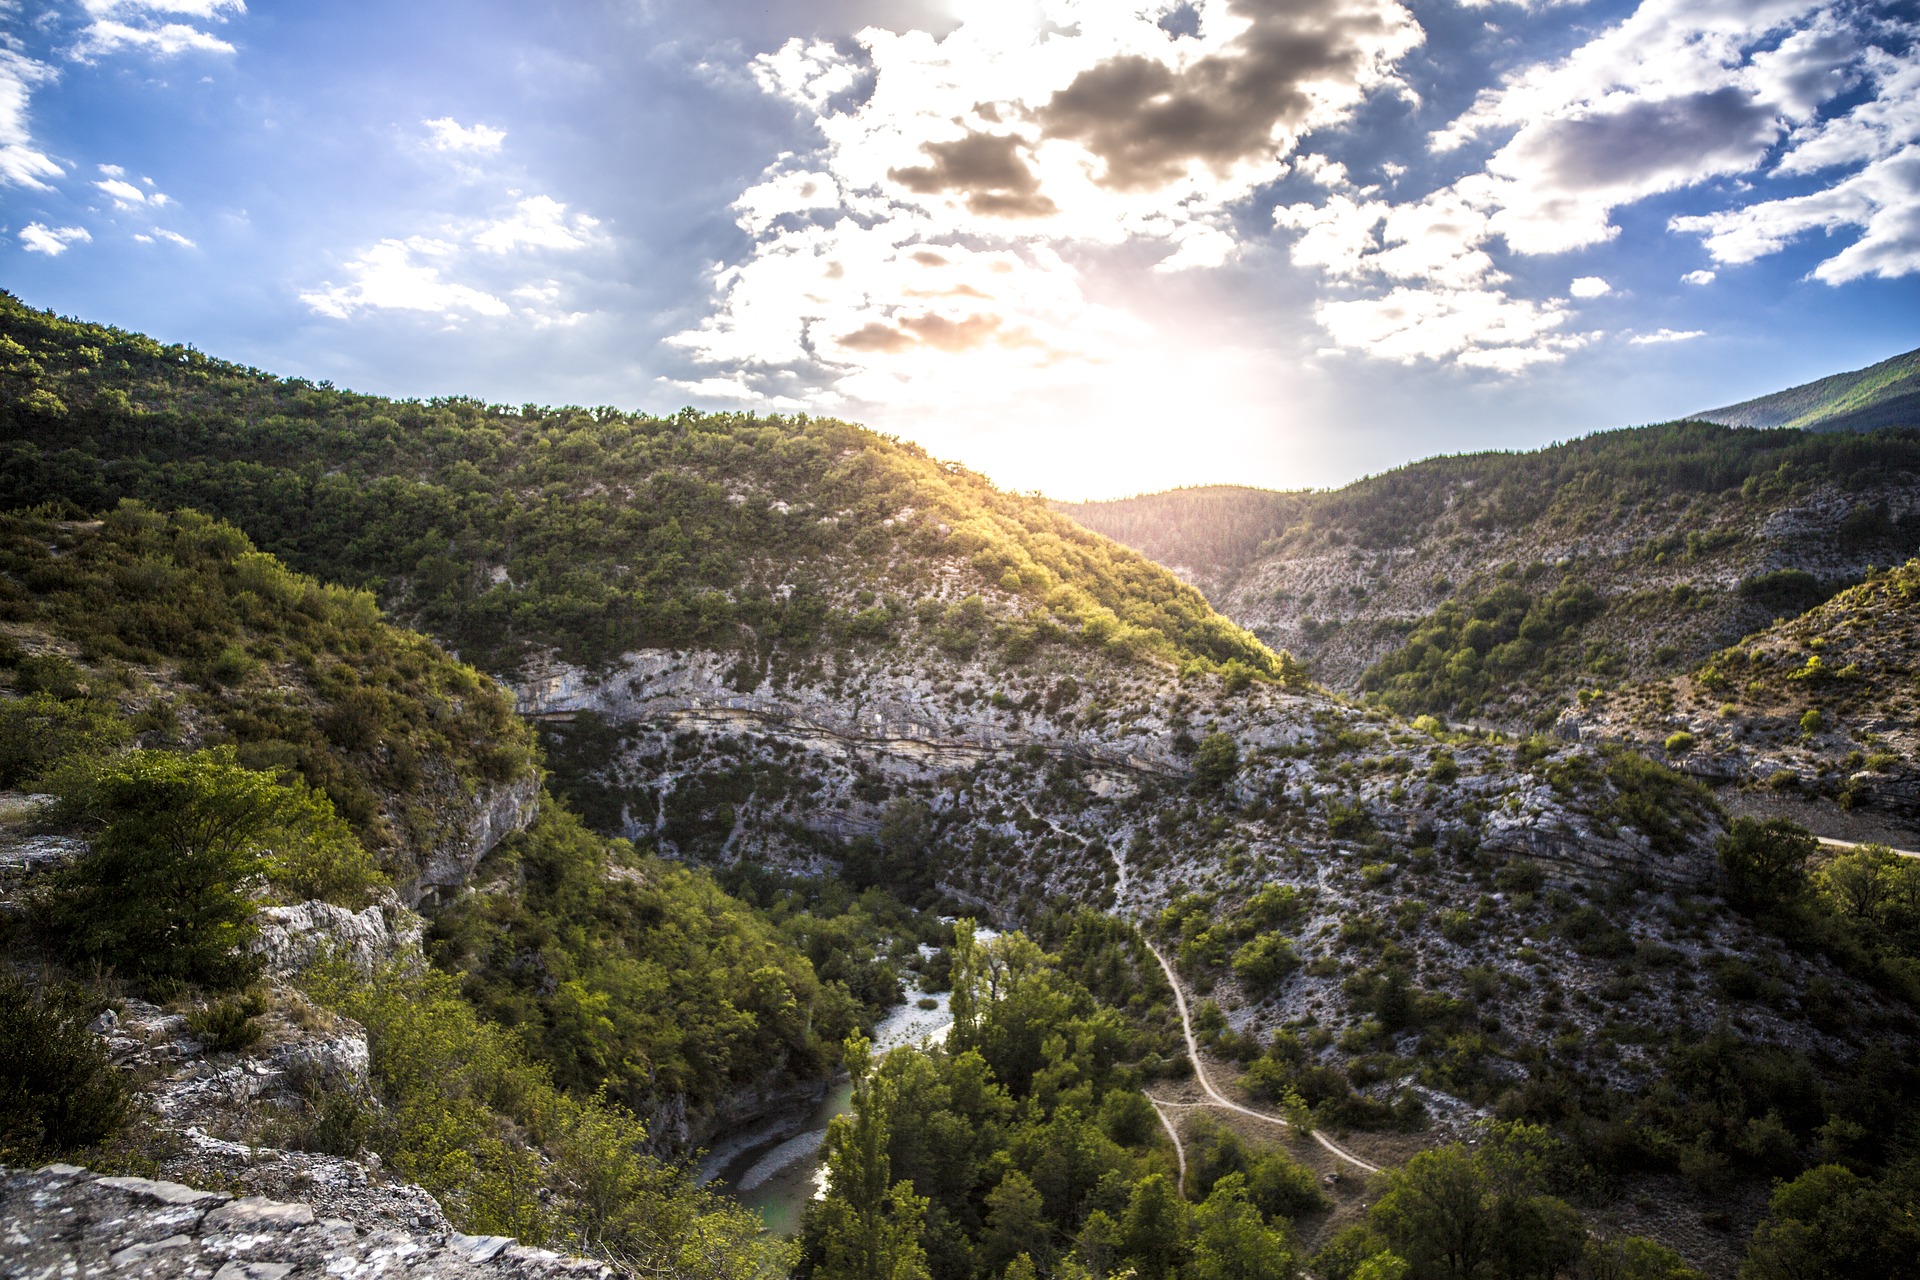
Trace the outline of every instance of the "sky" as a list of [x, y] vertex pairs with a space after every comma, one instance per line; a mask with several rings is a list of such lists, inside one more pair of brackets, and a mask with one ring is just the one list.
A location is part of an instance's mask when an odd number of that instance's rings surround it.
[[1159, 0], [381, 0], [0, 0], [0, 284], [34, 306], [144, 332], [266, 370], [399, 397], [467, 394], [498, 402], [807, 413], [858, 420], [1020, 488], [1071, 500], [1218, 483], [1326, 487], [1436, 453], [1534, 446], [1740, 400], [1920, 347], [1920, 5], [1913, 0]]

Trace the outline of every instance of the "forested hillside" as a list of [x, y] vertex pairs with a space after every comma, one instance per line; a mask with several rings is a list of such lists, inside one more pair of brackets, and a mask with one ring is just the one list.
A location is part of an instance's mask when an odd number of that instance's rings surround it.
[[[1601, 434], [1530, 453], [1433, 458], [1335, 491], [1240, 499], [1237, 509], [1284, 513], [1288, 521], [1250, 559], [1184, 566], [1228, 615], [1301, 658], [1312, 675], [1336, 688], [1366, 692], [1404, 714], [1426, 713], [1523, 727], [1547, 724], [1579, 691], [1679, 670], [1748, 632], [1806, 608], [1878, 566], [1901, 562], [1920, 545], [1920, 430], [1817, 434], [1795, 430], [1747, 431], [1693, 422]], [[1142, 546], [1201, 547], [1207, 514], [1180, 492], [1074, 509], [1089, 526], [1140, 538]]]
[[[642, 1274], [747, 1274], [791, 1259], [637, 1147], [676, 1148], [846, 1063], [854, 1108], [823, 1137], [830, 1187], [797, 1241], [800, 1274], [986, 1280], [1045, 1275], [1451, 1275], [1435, 1232], [1479, 1232], [1475, 1274], [1689, 1276], [1685, 1261], [1731, 1276], [1751, 1246], [1766, 1280], [1837, 1244], [1827, 1219], [1870, 1222], [1887, 1258], [1907, 1247], [1891, 1205], [1912, 1178], [1920, 977], [1903, 923], [1857, 946], [1844, 897], [1794, 828], [1734, 820], [1703, 784], [1619, 743], [1460, 727], [1513, 670], [1589, 679], [1604, 625], [1688, 635], [1674, 586], [1618, 597], [1627, 577], [1719, 574], [1741, 609], [1827, 595], [1859, 559], [1908, 537], [1917, 440], [1666, 428], [1511, 458], [1441, 460], [1304, 504], [1245, 574], [1372, 575], [1403, 595], [1376, 706], [1330, 695], [1151, 561], [910, 448], [838, 422], [392, 402], [283, 380], [8, 304], [0, 500], [18, 504], [4, 545], [15, 777], [59, 801], [8, 800], [16, 969], [44, 963], [101, 985], [16, 997], [62, 1045], [126, 1045], [174, 1132], [218, 1120], [180, 1150], [64, 1142], [93, 1161], [217, 1178], [251, 1142], [286, 1154], [246, 1166], [250, 1189], [355, 1186], [333, 1161], [367, 1148], [441, 1198], [460, 1225], [594, 1249]], [[164, 788], [267, 796], [273, 821], [208, 864], [214, 910], [196, 946], [132, 945], [107, 885], [135, 876]], [[1335, 1137], [1359, 1177], [1314, 1187], [1306, 1149], [1212, 1123], [1181, 1081], [1190, 1067], [1153, 945], [1191, 998], [1193, 1035], [1240, 1098]], [[911, 972], [950, 1001], [951, 1041], [870, 1061], [858, 1036]], [[1757, 577], [1734, 556], [1750, 524], [1775, 548], [1830, 543], [1831, 573]], [[257, 1060], [274, 1112], [220, 1103], [201, 1082]], [[1244, 555], [1265, 500], [1231, 492], [1217, 549]], [[270, 1065], [360, 1035], [369, 1055], [326, 1049], [327, 1069]], [[383, 621], [375, 599], [476, 666]], [[150, 943], [171, 917], [143, 908], [134, 923]], [[248, 539], [333, 582], [302, 579]], [[1002, 930], [976, 944], [962, 916]]]
[[1694, 419], [1738, 427], [1790, 427], [1821, 431], [1863, 431], [1889, 427], [1920, 427], [1920, 349], [1891, 358], [1864, 369], [1835, 375], [1726, 407], [1691, 414]]
[[465, 399], [402, 403], [274, 377], [116, 330], [57, 319], [0, 297], [0, 507], [58, 500], [91, 512], [132, 496], [162, 508], [191, 507], [231, 520], [295, 568], [374, 589], [394, 612], [494, 671], [512, 670], [530, 652], [596, 666], [632, 649], [694, 645], [799, 659], [911, 625], [882, 597], [923, 596], [937, 571], [953, 598], [981, 594], [995, 623], [1040, 636], [1071, 635], [1123, 652], [1243, 666], [1278, 676], [1280, 660], [1151, 561], [916, 448], [837, 421], [686, 413], [660, 418], [601, 409], [490, 406]]

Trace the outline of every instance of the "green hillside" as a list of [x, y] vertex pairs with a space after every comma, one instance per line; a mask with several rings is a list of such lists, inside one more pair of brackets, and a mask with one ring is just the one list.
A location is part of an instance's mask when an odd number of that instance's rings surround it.
[[1798, 612], [1866, 573], [1920, 550], [1920, 431], [1812, 432], [1787, 428], [1753, 430], [1685, 422], [1604, 433], [1534, 451], [1430, 458], [1333, 491], [1289, 493], [1196, 489], [1068, 508], [1080, 521], [1180, 566], [1222, 611], [1270, 644], [1297, 655], [1316, 678], [1337, 689], [1371, 694], [1403, 714], [1432, 713], [1523, 727], [1545, 724], [1580, 690], [1675, 671], [1784, 613]]
[[1763, 428], [1790, 427], [1819, 431], [1868, 431], [1886, 427], [1912, 427], [1920, 425], [1920, 350], [1914, 350], [1856, 371], [1833, 375], [1803, 385], [1720, 408], [1692, 414], [1691, 418], [1737, 427]]
[[133, 496], [161, 508], [192, 507], [231, 520], [294, 567], [373, 589], [394, 612], [496, 672], [542, 651], [592, 666], [637, 648], [700, 645], [792, 660], [911, 627], [899, 601], [928, 595], [938, 576], [955, 599], [975, 593], [1006, 635], [1022, 643], [1071, 638], [1113, 651], [1283, 674], [1281, 660], [1156, 564], [962, 468], [934, 460], [916, 447], [834, 420], [683, 413], [663, 417], [575, 407], [497, 406], [466, 399], [399, 402], [268, 375], [107, 327], [62, 320], [0, 297], [0, 508], [57, 500], [89, 512]]

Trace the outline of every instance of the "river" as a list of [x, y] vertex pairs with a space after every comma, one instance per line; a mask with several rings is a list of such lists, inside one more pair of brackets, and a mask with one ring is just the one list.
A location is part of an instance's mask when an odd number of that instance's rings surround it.
[[[842, 1079], [830, 1085], [807, 1113], [777, 1118], [717, 1139], [700, 1165], [699, 1179], [723, 1190], [745, 1206], [758, 1211], [769, 1231], [785, 1237], [797, 1233], [806, 1204], [824, 1194], [826, 1172], [820, 1154], [830, 1119], [850, 1109], [851, 1083]], [[875, 1026], [873, 1038], [875, 1058], [894, 1048], [929, 1040], [942, 1042], [951, 1023], [948, 992], [928, 995], [908, 983], [905, 1000]], [[975, 937], [983, 941], [993, 932], [980, 927]], [[923, 998], [933, 1001], [932, 1008], [920, 1008]]]

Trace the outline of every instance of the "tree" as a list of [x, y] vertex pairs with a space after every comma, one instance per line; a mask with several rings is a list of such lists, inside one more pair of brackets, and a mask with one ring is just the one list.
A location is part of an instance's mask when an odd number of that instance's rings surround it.
[[980, 1260], [988, 1271], [997, 1271], [1017, 1258], [1029, 1258], [1036, 1254], [1044, 1259], [1050, 1252], [1047, 1239], [1049, 1228], [1040, 1192], [1026, 1175], [1017, 1169], [1008, 1171], [986, 1198], [986, 1231], [980, 1242]]
[[1296, 1273], [1295, 1258], [1286, 1230], [1269, 1227], [1249, 1195], [1244, 1177], [1236, 1172], [1221, 1179], [1193, 1214], [1194, 1236], [1193, 1260], [1181, 1273], [1188, 1280], [1280, 1280]]
[[1164, 1174], [1154, 1173], [1135, 1184], [1121, 1223], [1119, 1244], [1121, 1253], [1133, 1263], [1141, 1280], [1165, 1280], [1175, 1272], [1185, 1251], [1188, 1231], [1188, 1218], [1186, 1206]]
[[47, 904], [49, 920], [71, 954], [146, 977], [230, 986], [245, 982], [258, 967], [242, 950], [254, 931], [253, 889], [274, 880], [301, 894], [362, 892], [378, 874], [323, 795], [239, 765], [230, 747], [186, 754], [146, 750], [65, 767], [50, 782], [68, 817], [96, 828], [90, 852], [59, 874]]
[[927, 1280], [928, 1275], [921, 1237], [928, 1200], [915, 1195], [911, 1183], [892, 1183], [888, 1149], [888, 1101], [884, 1084], [872, 1070], [871, 1043], [856, 1032], [845, 1041], [845, 1061], [854, 1086], [850, 1113], [833, 1117], [825, 1142], [829, 1192], [817, 1211], [821, 1216], [821, 1258], [813, 1273], [820, 1280]]
[[119, 1073], [112, 1065], [101, 1042], [87, 1030], [80, 1015], [46, 993], [33, 990], [11, 975], [0, 971], [0, 1161], [19, 1163], [36, 1162], [104, 1138], [120, 1125], [128, 1110], [127, 1088]]
[[1579, 1259], [1585, 1233], [1574, 1210], [1556, 1198], [1540, 1194], [1549, 1140], [1542, 1129], [1524, 1124], [1491, 1125], [1479, 1150], [1471, 1152], [1459, 1143], [1417, 1154], [1401, 1168], [1384, 1174], [1386, 1190], [1371, 1212], [1371, 1222], [1415, 1276], [1467, 1280], [1489, 1270], [1506, 1277], [1554, 1276]]
[[1920, 1276], [1920, 1219], [1916, 1219], [1913, 1206], [1920, 1201], [1920, 1161], [1910, 1160], [1874, 1181], [1837, 1165], [1821, 1165], [1776, 1188], [1768, 1217], [1755, 1231], [1740, 1272], [1741, 1280], [1803, 1280], [1808, 1277], [1886, 1277], [1907, 1280]]
[[1806, 886], [1808, 861], [1818, 852], [1818, 842], [1808, 831], [1784, 819], [1758, 820], [1740, 816], [1716, 844], [1726, 879], [1728, 899], [1737, 907], [1751, 914], [1760, 914], [1798, 901]]
[[1229, 735], [1222, 733], [1210, 733], [1200, 741], [1194, 755], [1194, 780], [1196, 787], [1204, 789], [1220, 789], [1239, 771], [1241, 761], [1237, 742]]
[[1583, 1255], [1583, 1271], [1588, 1280], [1706, 1280], [1701, 1273], [1688, 1265], [1679, 1253], [1666, 1246], [1644, 1237], [1632, 1236], [1617, 1240], [1589, 1239]]

